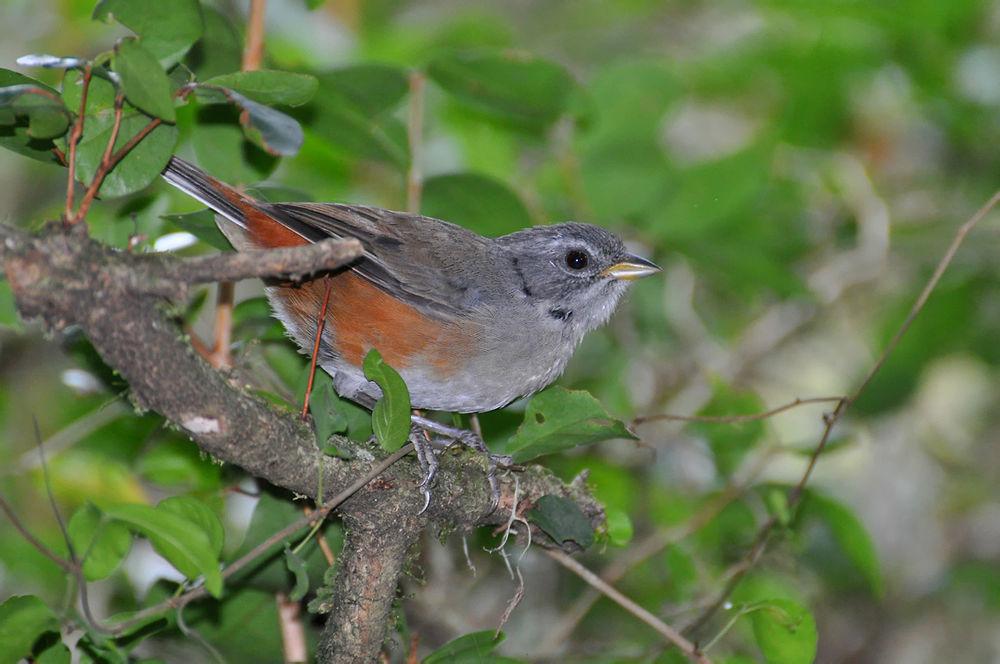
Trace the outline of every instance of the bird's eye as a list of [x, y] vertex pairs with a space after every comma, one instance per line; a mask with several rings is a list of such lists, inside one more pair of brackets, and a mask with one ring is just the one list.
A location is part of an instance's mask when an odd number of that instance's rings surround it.
[[587, 267], [589, 263], [589, 257], [586, 252], [579, 250], [572, 250], [567, 253], [565, 258], [567, 267], [573, 270], [581, 270]]

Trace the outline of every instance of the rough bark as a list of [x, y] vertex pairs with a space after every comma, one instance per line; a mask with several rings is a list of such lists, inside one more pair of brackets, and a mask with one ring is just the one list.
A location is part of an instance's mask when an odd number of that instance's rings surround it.
[[[135, 255], [110, 249], [89, 239], [82, 224], [68, 227], [54, 222], [34, 237], [10, 226], [0, 225], [0, 261], [23, 317], [40, 319], [51, 332], [79, 325], [106, 363], [127, 379], [135, 406], [159, 412], [212, 456], [286, 489], [314, 498], [329, 498], [370, 470], [371, 461], [334, 459], [318, 453], [311, 431], [297, 417], [278, 410], [253, 395], [232, 376], [215, 370], [194, 352], [164, 307], [168, 298], [181, 298], [187, 293], [184, 282], [206, 280], [208, 259], [198, 259], [195, 278], [182, 276], [185, 262], [160, 255]], [[459, 530], [505, 522], [513, 505], [513, 481], [502, 480], [500, 507], [492, 512], [483, 458], [457, 450], [444, 454], [430, 507], [418, 516], [423, 499], [418, 489], [419, 470], [410, 458], [398, 463], [356, 493], [337, 510], [350, 526], [345, 556], [336, 584], [335, 609], [328, 623], [319, 661], [364, 661], [375, 657], [386, 633], [387, 618], [407, 549], [426, 525]], [[540, 467], [531, 467], [519, 474], [520, 500], [533, 501], [549, 493], [574, 500], [597, 528], [603, 521], [603, 511], [580, 481], [567, 485]], [[352, 260], [350, 251], [332, 246], [326, 249], [284, 250], [285, 254], [256, 257], [279, 275], [306, 274]], [[222, 261], [217, 266], [221, 275], [230, 276], [245, 268]], [[324, 478], [325, 496], [317, 496], [319, 472]]]

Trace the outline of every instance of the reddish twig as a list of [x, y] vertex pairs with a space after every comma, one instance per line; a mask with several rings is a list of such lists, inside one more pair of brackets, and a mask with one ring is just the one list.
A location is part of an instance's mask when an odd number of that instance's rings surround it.
[[76, 151], [77, 145], [83, 133], [85, 118], [86, 105], [91, 77], [91, 66], [88, 62], [84, 67], [82, 80], [81, 98], [79, 111], [68, 141], [68, 168], [66, 202], [64, 214], [64, 220], [68, 223], [75, 223], [73, 212], [75, 180]]
[[264, 33], [264, 21], [266, 13], [266, 0], [251, 0], [247, 26], [245, 49], [243, 55], [241, 68], [244, 72], [260, 69], [263, 59]]
[[310, 399], [316, 371], [322, 336], [324, 329], [329, 301], [332, 285], [332, 280], [327, 277], [325, 286], [324, 295], [318, 315], [316, 328], [316, 332], [310, 365], [309, 375], [306, 390], [304, 395], [301, 415], [302, 419], [306, 419], [308, 412]]
[[[85, 218], [93, 201], [96, 197], [99, 189], [108, 173], [113, 170], [126, 155], [151, 132], [163, 122], [160, 118], [154, 118], [137, 133], [126, 142], [121, 148], [110, 155], [107, 160], [103, 159], [93, 180], [87, 190], [76, 213], [75, 222]], [[112, 131], [112, 139], [116, 140], [121, 118], [120, 113], [116, 108], [115, 126]], [[110, 145], [114, 145], [114, 140], [111, 140]]]

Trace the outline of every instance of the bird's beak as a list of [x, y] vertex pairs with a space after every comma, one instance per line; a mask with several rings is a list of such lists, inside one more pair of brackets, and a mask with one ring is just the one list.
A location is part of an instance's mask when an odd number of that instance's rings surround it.
[[636, 280], [660, 272], [661, 268], [652, 262], [643, 258], [629, 254], [626, 259], [607, 268], [601, 274], [602, 276], [629, 281]]

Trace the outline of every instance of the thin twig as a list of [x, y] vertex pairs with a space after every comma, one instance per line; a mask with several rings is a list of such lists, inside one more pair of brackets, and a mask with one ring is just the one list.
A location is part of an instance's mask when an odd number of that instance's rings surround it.
[[24, 525], [18, 518], [10, 505], [2, 495], [0, 495], [0, 511], [3, 511], [13, 525], [27, 542], [33, 546], [37, 551], [52, 561], [65, 571], [70, 573], [74, 573], [76, 567], [72, 563], [60, 557], [34, 536]]
[[[827, 446], [834, 427], [851, 405], [857, 401], [886, 362], [927, 302], [967, 236], [984, 217], [1000, 202], [1000, 191], [997, 191], [979, 210], [960, 226], [945, 252], [899, 328], [857, 388], [850, 396], [841, 398], [833, 411], [824, 416], [824, 427], [819, 441], [810, 456], [805, 470], [788, 497], [789, 510], [793, 512], [799, 504], [819, 458]], [[728, 578], [723, 588], [702, 613], [683, 631], [687, 634], [694, 633], [704, 626], [723, 605], [740, 581], [762, 556], [772, 533], [778, 524], [777, 517], [770, 517], [762, 524], [749, 550], [727, 573]]]
[[644, 623], [651, 627], [667, 641], [675, 646], [689, 659], [700, 664], [712, 664], [707, 656], [700, 652], [696, 645], [687, 639], [678, 631], [665, 623], [648, 611], [637, 604], [566, 553], [558, 549], [544, 549], [545, 553], [575, 574]]
[[309, 404], [315, 376], [319, 354], [322, 336], [324, 329], [333, 280], [327, 277], [325, 285], [324, 294], [316, 324], [316, 331], [310, 364], [309, 375], [306, 390], [304, 396], [301, 417], [304, 421], [307, 418], [309, 410]]
[[765, 411], [751, 414], [742, 414], [723, 416], [711, 416], [660, 414], [638, 417], [632, 420], [631, 425], [636, 426], [655, 421], [677, 421], [701, 423], [735, 424], [763, 420], [804, 405], [826, 403], [833, 403], [841, 401], [844, 397], [836, 396], [827, 397], [797, 398], [792, 401]]
[[[102, 160], [99, 168], [85, 194], [77, 211], [75, 219], [79, 221], [84, 219], [107, 174], [111, 172], [126, 155], [134, 149], [137, 144], [163, 122], [160, 118], [154, 118], [132, 137], [118, 150], [113, 153], [106, 161]], [[117, 137], [118, 127], [112, 129], [113, 137]], [[120, 114], [116, 112], [116, 124], [120, 124]]]
[[266, 0], [251, 0], [247, 26], [245, 49], [243, 53], [241, 69], [246, 72], [260, 69], [263, 61], [264, 34], [265, 30]]
[[308, 652], [304, 627], [301, 613], [301, 602], [291, 600], [285, 593], [279, 591], [276, 595], [276, 601], [284, 660], [285, 664], [295, 664], [308, 661]]
[[86, 105], [91, 77], [91, 64], [87, 63], [84, 68], [81, 86], [81, 97], [79, 111], [68, 141], [68, 158], [66, 159], [68, 168], [66, 203], [64, 214], [64, 220], [68, 223], [74, 223], [73, 206], [74, 200], [76, 153], [77, 145], [82, 135], [84, 129]]
[[[272, 535], [241, 557], [229, 564], [221, 573], [223, 579], [227, 579], [269, 551], [276, 545], [300, 530], [324, 518], [332, 511], [413, 449], [413, 445], [409, 443], [383, 459], [368, 472], [341, 492], [310, 514], [298, 519]], [[160, 614], [206, 596], [208, 592], [204, 584], [182, 594], [137, 612], [128, 619], [114, 626], [115, 633], [122, 633], [128, 628]]]
[[424, 101], [425, 75], [419, 71], [412, 71], [409, 77], [410, 100], [409, 105], [408, 128], [408, 140], [410, 155], [410, 163], [407, 175], [406, 185], [407, 189], [407, 211], [414, 214], [419, 213], [421, 204], [422, 184], [422, 173], [421, 168]]

